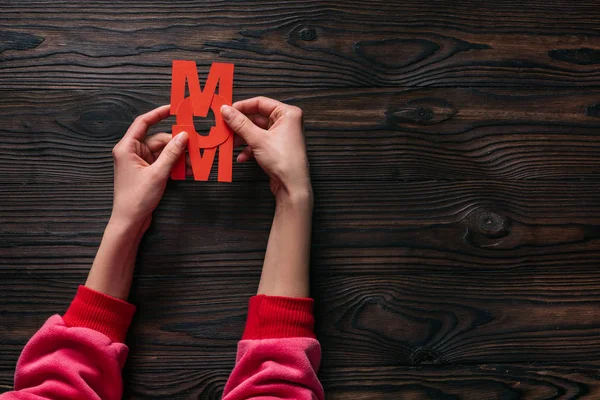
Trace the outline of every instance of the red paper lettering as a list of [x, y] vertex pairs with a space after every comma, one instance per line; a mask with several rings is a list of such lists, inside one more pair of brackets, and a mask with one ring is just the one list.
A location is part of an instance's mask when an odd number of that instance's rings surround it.
[[[234, 64], [213, 63], [211, 67], [203, 90], [201, 89], [195, 61], [174, 60], [172, 68], [171, 103], [171, 115], [176, 115], [176, 124], [172, 128], [172, 135], [175, 136], [183, 131], [188, 132], [188, 150], [195, 180], [208, 180], [217, 149], [219, 150], [218, 173], [218, 182], [232, 182], [233, 132], [223, 120], [220, 110], [221, 105], [232, 105], [233, 74]], [[193, 117], [206, 117], [210, 108], [214, 112], [215, 118], [215, 125], [210, 130], [207, 136], [199, 135], [194, 128]], [[175, 180], [185, 180], [185, 155], [177, 163], [172, 172], [171, 178]], [[189, 91], [189, 96], [185, 98], [185, 90], [186, 80]]]

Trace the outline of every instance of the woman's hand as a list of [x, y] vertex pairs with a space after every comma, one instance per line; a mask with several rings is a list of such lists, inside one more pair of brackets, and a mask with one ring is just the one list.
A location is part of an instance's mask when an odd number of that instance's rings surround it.
[[269, 98], [259, 97], [235, 103], [232, 107], [224, 106], [221, 110], [224, 120], [249, 145], [238, 155], [238, 163], [254, 158], [269, 176], [271, 189], [276, 198], [276, 210], [268, 242], [258, 293], [274, 296], [309, 297], [309, 266], [310, 242], [313, 196], [303, 130], [303, 121], [302, 112], [298, 107], [290, 106]]
[[257, 97], [234, 103], [232, 107], [223, 105], [221, 112], [225, 121], [248, 145], [238, 156], [237, 161], [242, 163], [254, 157], [259, 165], [270, 176], [270, 187], [278, 202], [290, 199], [304, 199], [312, 202], [312, 190], [309, 167], [303, 130], [303, 114], [301, 109], [266, 97]]
[[163, 194], [171, 171], [177, 160], [184, 153], [187, 141], [187, 133], [181, 133], [174, 138], [165, 132], [146, 137], [149, 128], [169, 116], [169, 105], [158, 108], [136, 118], [122, 139], [113, 149], [114, 165], [114, 192], [113, 211], [86, 282], [86, 286], [99, 292], [118, 298], [126, 300], [130, 289], [137, 250], [143, 235], [150, 223], [152, 214]]
[[113, 149], [114, 167], [114, 198], [112, 219], [140, 226], [144, 232], [150, 224], [152, 213], [161, 200], [172, 169], [178, 159], [184, 154], [187, 142], [187, 133], [183, 132], [172, 139], [170, 134], [160, 133], [146, 137], [149, 128], [169, 116], [169, 105], [164, 105], [136, 118], [124, 136]]

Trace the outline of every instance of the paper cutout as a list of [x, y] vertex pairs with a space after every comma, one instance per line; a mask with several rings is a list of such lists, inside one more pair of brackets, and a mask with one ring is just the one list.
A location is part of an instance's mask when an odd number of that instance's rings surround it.
[[[170, 115], [176, 115], [176, 124], [172, 128], [172, 135], [175, 136], [183, 131], [188, 132], [188, 150], [195, 180], [208, 180], [217, 149], [219, 150], [218, 173], [218, 182], [232, 182], [233, 133], [222, 117], [220, 110], [221, 105], [232, 105], [233, 74], [234, 64], [212, 63], [204, 89], [201, 89], [195, 61], [174, 60], [172, 70], [171, 101]], [[199, 135], [194, 128], [193, 117], [206, 117], [210, 108], [214, 112], [215, 118], [215, 125], [210, 130], [207, 136]], [[185, 180], [185, 155], [177, 161], [170, 177], [175, 180]], [[189, 91], [189, 96], [185, 98], [185, 90], [186, 80]]]

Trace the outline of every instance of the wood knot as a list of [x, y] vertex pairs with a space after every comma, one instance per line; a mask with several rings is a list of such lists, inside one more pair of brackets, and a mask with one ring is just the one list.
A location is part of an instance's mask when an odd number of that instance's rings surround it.
[[427, 348], [423, 347], [419, 347], [412, 352], [409, 358], [411, 364], [416, 365], [439, 365], [443, 363], [440, 356], [438, 352], [432, 349]]
[[433, 118], [434, 114], [433, 110], [425, 108], [419, 107], [415, 109], [414, 113], [414, 117], [417, 122], [418, 123], [422, 124], [426, 124], [430, 122]]
[[391, 126], [401, 123], [412, 123], [422, 125], [434, 125], [450, 119], [457, 114], [457, 110], [448, 101], [438, 98], [419, 98], [408, 101], [404, 107], [394, 108], [390, 108], [386, 113], [386, 118]]
[[299, 36], [301, 40], [306, 41], [313, 41], [317, 39], [317, 33], [315, 29], [311, 28], [304, 28], [299, 31]]
[[472, 214], [470, 220], [471, 224], [470, 224], [474, 231], [488, 238], [497, 238], [505, 236], [509, 233], [509, 228], [510, 222], [508, 218], [487, 210], [479, 210]]
[[44, 41], [43, 37], [22, 32], [4, 31], [0, 31], [0, 53], [6, 50], [27, 50], [32, 49], [37, 47]]
[[96, 139], [113, 139], [121, 137], [127, 128], [128, 124], [134, 119], [115, 107], [111, 104], [99, 104], [92, 107], [81, 114], [78, 120], [78, 125], [87, 133]]
[[440, 49], [440, 45], [429, 40], [421, 39], [383, 39], [385, 40], [367, 41], [356, 42], [353, 46], [354, 52], [360, 57], [374, 64], [387, 68], [399, 69], [414, 64], [418, 63], [432, 56]]

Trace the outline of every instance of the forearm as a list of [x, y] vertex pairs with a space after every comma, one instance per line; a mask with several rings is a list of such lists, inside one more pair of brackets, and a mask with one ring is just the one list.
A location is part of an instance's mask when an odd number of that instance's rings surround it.
[[313, 202], [311, 190], [307, 195], [295, 197], [289, 201], [278, 200], [268, 244], [258, 294], [250, 300], [247, 320], [243, 338], [238, 347], [235, 367], [224, 389], [223, 400], [233, 400], [259, 397], [264, 398], [324, 399], [324, 393], [317, 376], [321, 355], [321, 349], [314, 332], [313, 300], [309, 298], [309, 267], [311, 226]]
[[309, 297], [309, 279], [310, 257], [311, 228], [313, 204], [313, 192], [309, 189], [277, 200], [275, 214], [268, 242], [258, 293], [273, 296], [295, 297], [300, 298]]
[[90, 271], [85, 285], [91, 289], [121, 299], [126, 300], [129, 294], [138, 247], [146, 228], [145, 224], [119, 218], [111, 217], [103, 236], [102, 241]]

